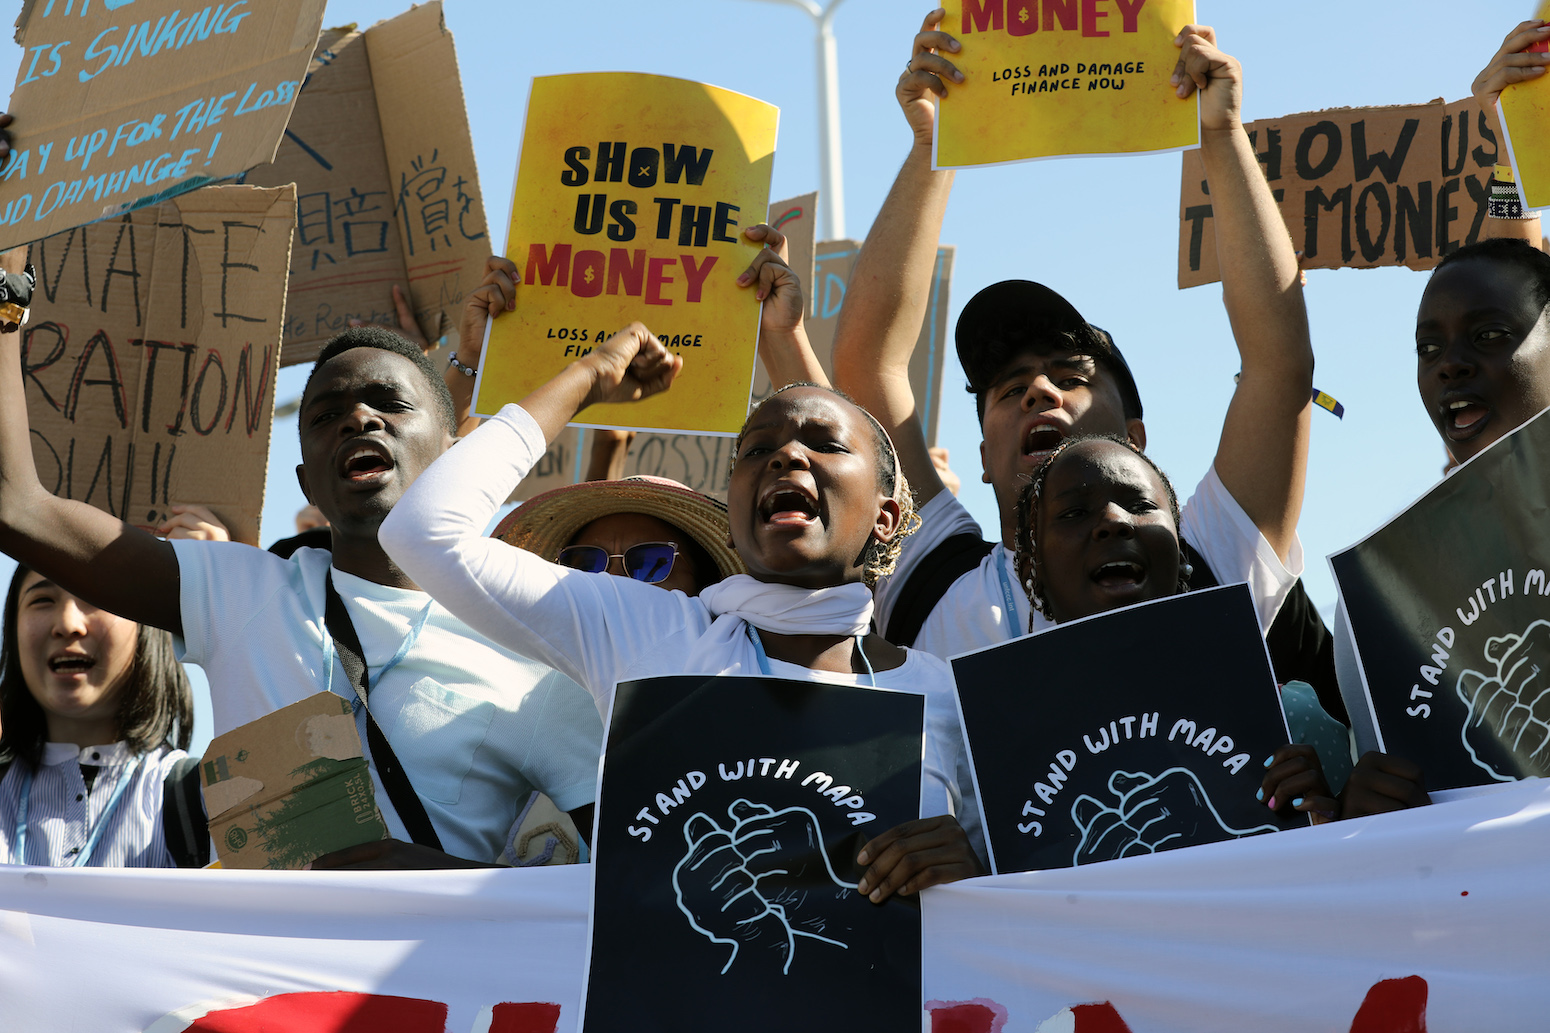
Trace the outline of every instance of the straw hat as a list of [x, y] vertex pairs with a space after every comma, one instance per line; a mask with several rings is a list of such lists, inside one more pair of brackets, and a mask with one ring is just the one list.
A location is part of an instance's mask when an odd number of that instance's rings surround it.
[[723, 577], [747, 572], [738, 554], [728, 546], [729, 524], [726, 505], [673, 480], [654, 476], [634, 476], [619, 480], [582, 482], [546, 492], [524, 502], [499, 523], [492, 536], [553, 561], [581, 528], [601, 517], [623, 513], [638, 513], [657, 518], [683, 530], [710, 555]]

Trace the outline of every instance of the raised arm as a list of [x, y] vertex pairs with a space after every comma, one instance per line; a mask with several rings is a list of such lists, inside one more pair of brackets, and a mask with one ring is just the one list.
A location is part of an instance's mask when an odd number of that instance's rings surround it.
[[520, 273], [514, 263], [502, 256], [489, 256], [486, 265], [486, 274], [480, 285], [467, 295], [464, 302], [457, 349], [455, 353], [460, 369], [449, 361], [444, 376], [454, 400], [460, 435], [471, 433], [479, 424], [479, 418], [471, 416], [475, 378], [471, 370], [476, 372], [482, 360], [482, 351], [487, 320], [515, 307], [516, 287], [521, 281]]
[[1218, 477], [1284, 563], [1290, 555], [1303, 498], [1311, 415], [1313, 357], [1297, 259], [1284, 223], [1241, 121], [1242, 66], [1216, 47], [1214, 30], [1204, 26], [1186, 26], [1176, 41], [1182, 49], [1174, 80], [1181, 99], [1200, 90], [1201, 152], [1213, 202], [1213, 217], [1223, 278], [1224, 300], [1241, 359], [1241, 376], [1226, 416], [1215, 461]]
[[946, 97], [949, 83], [961, 83], [964, 77], [943, 54], [961, 50], [956, 39], [937, 29], [946, 13], [939, 9], [928, 15], [914, 41], [912, 58], [896, 86], [896, 95], [913, 133], [912, 147], [871, 229], [850, 278], [835, 333], [833, 349], [834, 384], [870, 411], [892, 435], [904, 472], [922, 505], [944, 489], [927, 449], [923, 426], [909, 379], [910, 360], [926, 314], [940, 233], [953, 180], [952, 171], [932, 171], [932, 149], [936, 116], [935, 97]]
[[379, 543], [408, 576], [460, 619], [496, 642], [557, 669], [605, 700], [628, 663], [658, 647], [686, 626], [687, 615], [699, 602], [634, 579], [587, 573], [559, 565], [484, 535], [490, 519], [564, 425], [590, 403], [636, 400], [665, 389], [682, 365], [638, 322], [618, 333], [527, 397], [520, 406], [510, 404], [435, 461], [405, 493], [379, 528]]
[[[1550, 53], [1528, 51], [1529, 47], [1550, 41], [1550, 23], [1536, 19], [1520, 23], [1507, 35], [1498, 51], [1472, 83], [1472, 94], [1481, 105], [1498, 141], [1498, 166], [1508, 165], [1506, 139], [1497, 115], [1497, 104], [1503, 89], [1510, 85], [1530, 81], [1543, 75], [1550, 64]], [[1536, 247], [1543, 247], [1541, 220], [1537, 212], [1523, 212], [1520, 217], [1498, 218], [1489, 212], [1483, 228], [1483, 237], [1524, 239]], [[1493, 176], [1492, 193], [1497, 187]]]
[[787, 239], [780, 231], [766, 224], [759, 224], [745, 229], [745, 237], [764, 246], [747, 269], [738, 278], [739, 287], [754, 290], [755, 299], [762, 305], [758, 354], [775, 389], [800, 381], [829, 387], [829, 379], [812, 350], [804, 325], [805, 301], [800, 279], [788, 264]]
[[178, 565], [172, 546], [94, 507], [51, 495], [39, 481], [34, 464], [21, 368], [20, 332], [0, 333], [0, 550], [94, 605], [134, 621], [182, 634]]

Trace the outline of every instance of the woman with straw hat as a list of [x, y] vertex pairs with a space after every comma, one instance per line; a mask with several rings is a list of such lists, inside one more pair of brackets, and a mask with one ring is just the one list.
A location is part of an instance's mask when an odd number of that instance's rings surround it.
[[538, 495], [518, 507], [497, 526], [494, 537], [562, 565], [591, 572], [618, 574], [695, 596], [706, 586], [747, 570], [735, 551], [728, 546], [729, 530], [726, 505], [668, 478], [637, 476], [616, 480], [581, 482]]

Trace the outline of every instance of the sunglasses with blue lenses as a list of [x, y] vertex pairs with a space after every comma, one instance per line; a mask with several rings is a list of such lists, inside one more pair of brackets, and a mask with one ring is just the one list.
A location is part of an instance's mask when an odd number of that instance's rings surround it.
[[561, 565], [591, 573], [605, 573], [614, 557], [621, 559], [626, 574], [631, 578], [648, 583], [659, 583], [667, 578], [671, 572], [678, 553], [676, 544], [668, 542], [647, 542], [630, 547], [621, 554], [610, 554], [603, 547], [586, 545], [567, 546], [559, 551], [558, 561]]

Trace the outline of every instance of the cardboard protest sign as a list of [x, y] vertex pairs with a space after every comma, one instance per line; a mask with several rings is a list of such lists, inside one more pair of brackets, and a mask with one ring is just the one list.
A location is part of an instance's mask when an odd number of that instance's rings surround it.
[[[953, 346], [948, 320], [949, 292], [955, 256], [955, 247], [939, 246], [931, 281], [927, 312], [911, 357], [910, 382], [923, 422], [928, 444], [936, 443], [945, 371]], [[809, 290], [808, 333], [814, 351], [824, 369], [832, 375], [832, 355], [834, 335], [849, 280], [861, 250], [860, 242], [846, 240], [821, 243], [818, 247], [813, 281]]]
[[[1479, 240], [1485, 217], [1489, 178], [1501, 152], [1485, 111], [1471, 98], [1459, 102], [1327, 110], [1256, 121], [1246, 126], [1296, 249], [1304, 253], [1303, 268], [1403, 266], [1429, 270], [1448, 253]], [[1220, 280], [1211, 200], [1198, 150], [1184, 153], [1181, 190], [1178, 281], [1180, 289]]]
[[933, 148], [935, 168], [966, 168], [1056, 157], [1159, 152], [1199, 145], [1198, 99], [1180, 100], [1170, 79], [1180, 53], [1173, 42], [1182, 28], [1194, 21], [1194, 0], [1116, 0], [1112, 7], [1101, 0], [947, 0], [941, 29], [955, 36], [963, 49], [950, 57], [965, 76], [941, 103]]
[[735, 279], [759, 250], [741, 237], [742, 228], [765, 216], [779, 109], [747, 96], [685, 80], [629, 73], [591, 73], [533, 79], [506, 251], [524, 275], [514, 311], [490, 324], [476, 389], [475, 412], [491, 416], [503, 403], [518, 400], [632, 320], [642, 320], [687, 361], [675, 389], [638, 404], [595, 406], [578, 415], [577, 424], [736, 434], [746, 413], [758, 327], [758, 303]]
[[1414, 761], [1424, 769], [1429, 791], [1550, 775], [1550, 545], [1543, 515], [1550, 510], [1550, 421], [1544, 413], [1479, 454], [1366, 539], [1329, 559], [1350, 625], [1380, 750]]
[[814, 191], [796, 197], [770, 202], [766, 222], [786, 236], [787, 248], [787, 263], [801, 280], [804, 290], [810, 293], [814, 277], [816, 238], [816, 215], [818, 192]]
[[603, 763], [594, 859], [594, 898], [583, 1030], [724, 1028], [732, 1015], [739, 1030], [912, 1028], [920, 1022], [920, 914], [918, 897], [896, 897], [874, 906], [853, 889], [864, 870], [853, 861], [863, 843], [919, 813], [924, 696], [803, 681], [728, 676], [656, 678], [618, 686]]
[[15, 38], [25, 49], [9, 109], [14, 116], [12, 156], [0, 176], [0, 248], [8, 248], [148, 205], [272, 160], [300, 86], [321, 24], [325, 0], [252, 0], [191, 6], [168, 0], [73, 5], [52, 0], [24, 0]]
[[35, 462], [44, 487], [60, 497], [87, 502], [137, 526], [153, 529], [170, 516], [171, 503], [207, 505], [237, 540], [257, 545], [264, 493], [295, 198], [294, 189], [222, 186], [202, 189], [106, 222], [69, 230], [31, 245], [29, 257], [39, 276], [30, 321], [23, 329], [20, 348]]
[[1280, 818], [1255, 799], [1264, 771], [1261, 761], [1290, 740], [1274, 678], [1247, 586], [1233, 585], [1174, 596], [1055, 626], [1043, 632], [953, 659], [960, 707], [995, 873], [1068, 867], [1308, 825], [1306, 817]]
[[397, 326], [392, 286], [407, 289], [420, 331], [429, 342], [448, 334], [455, 348], [462, 297], [481, 282], [490, 248], [452, 34], [445, 28], [440, 1], [436, 0], [365, 30], [332, 29], [324, 31], [274, 163], [251, 170], [245, 181], [261, 185], [298, 184], [296, 255], [292, 263], [282, 363], [312, 362], [325, 340], [348, 327], [350, 319]]
[[[661, 476], [680, 481], [701, 492], [725, 499], [729, 476], [732, 441], [707, 435], [642, 433], [633, 442], [624, 474]], [[926, 426], [928, 444], [936, 441], [946, 365], [952, 344], [948, 325], [949, 291], [956, 248], [942, 245], [934, 268], [927, 314], [911, 360], [910, 377]], [[803, 284], [810, 297], [806, 326], [813, 349], [824, 369], [831, 371], [832, 342], [850, 274], [862, 247], [858, 241], [828, 241], [817, 245], [812, 278]], [[517, 501], [580, 480], [590, 458], [590, 432], [571, 428], [562, 433], [512, 497]], [[761, 365], [755, 378], [752, 405], [768, 397], [773, 389]]]
[[222, 868], [253, 869], [298, 869], [328, 852], [388, 837], [387, 830], [374, 799], [373, 785], [349, 700], [322, 691], [215, 738], [207, 748], [200, 771], [210, 828]]

